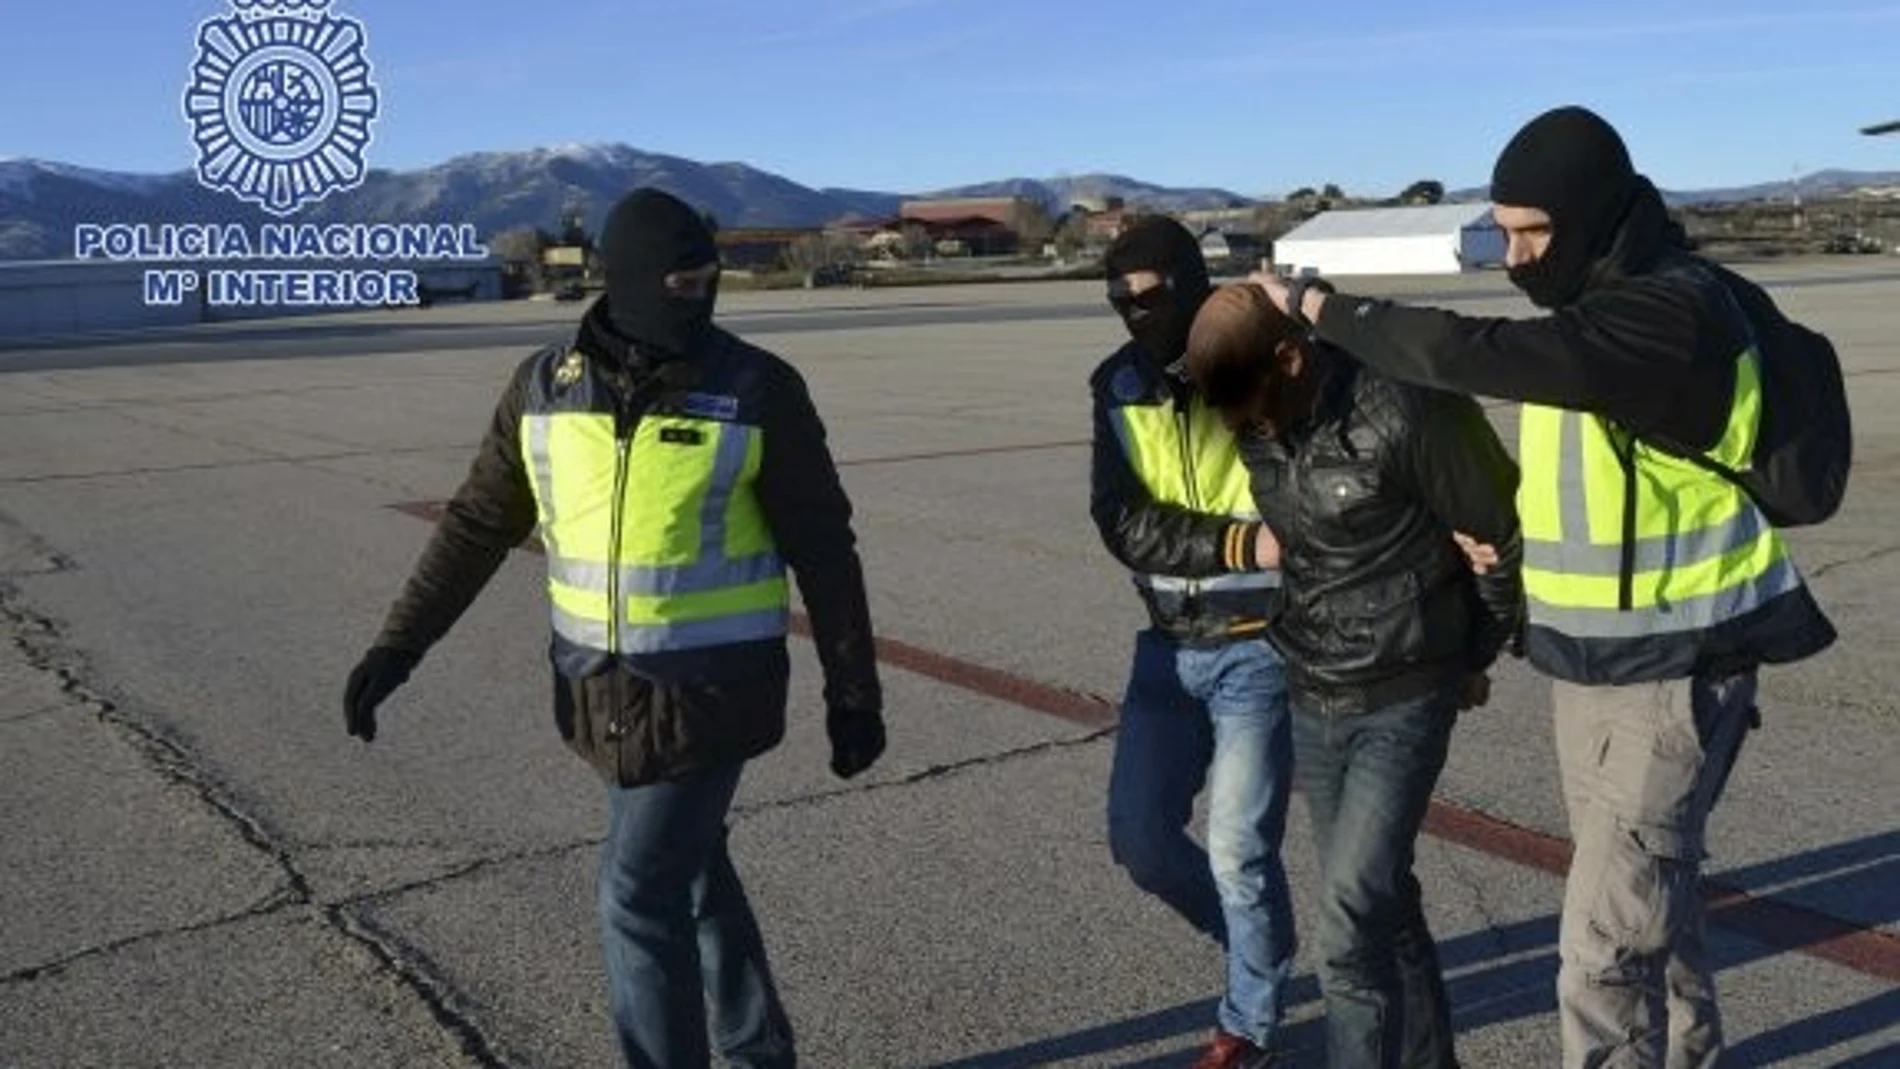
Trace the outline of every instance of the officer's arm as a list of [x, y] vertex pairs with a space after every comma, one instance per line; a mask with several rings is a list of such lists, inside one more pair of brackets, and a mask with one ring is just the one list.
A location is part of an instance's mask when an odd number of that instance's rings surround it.
[[1518, 632], [1523, 612], [1521, 532], [1514, 502], [1519, 472], [1476, 402], [1467, 397], [1433, 392], [1427, 399], [1409, 450], [1402, 454], [1408, 459], [1407, 479], [1429, 509], [1447, 527], [1494, 548], [1497, 560], [1474, 577], [1483, 614], [1470, 645], [1472, 670], [1486, 669]]
[[1694, 293], [1657, 278], [1593, 293], [1555, 313], [1528, 319], [1476, 317], [1341, 294], [1324, 296], [1317, 327], [1319, 335], [1380, 372], [1402, 381], [1439, 389], [1602, 414], [1627, 427], [1664, 435], [1691, 448], [1712, 448], [1726, 427], [1734, 382], [1734, 345], [1701, 316]]
[[537, 518], [531, 486], [523, 465], [519, 436], [527, 382], [525, 364], [500, 400], [465, 479], [448, 504], [403, 591], [390, 610], [376, 645], [423, 653], [449, 631], [514, 548], [532, 534]]
[[1186, 578], [1205, 578], [1238, 571], [1252, 571], [1267, 566], [1254, 559], [1259, 525], [1154, 500], [1135, 472], [1115, 432], [1110, 411], [1098, 393], [1095, 403], [1091, 474], [1091, 513], [1105, 546], [1116, 559], [1135, 572]]
[[794, 571], [825, 677], [825, 700], [829, 710], [882, 710], [882, 699], [863, 575], [851, 522], [852, 510], [826, 442], [826, 431], [801, 377], [788, 369], [782, 379], [772, 384], [757, 494], [779, 552]]

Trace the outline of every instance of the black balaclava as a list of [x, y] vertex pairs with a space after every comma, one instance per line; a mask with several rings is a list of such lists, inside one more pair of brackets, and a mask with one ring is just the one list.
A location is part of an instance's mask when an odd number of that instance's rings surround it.
[[1547, 111], [1521, 128], [1497, 157], [1492, 179], [1491, 200], [1498, 205], [1541, 209], [1551, 216], [1551, 241], [1541, 258], [1509, 269], [1510, 280], [1541, 308], [1556, 308], [1574, 301], [1584, 288], [1593, 264], [1611, 249], [1616, 228], [1639, 184], [1625, 145], [1613, 127], [1591, 111], [1574, 105]]
[[1113, 241], [1104, 258], [1107, 277], [1112, 281], [1130, 272], [1153, 271], [1161, 277], [1171, 299], [1122, 314], [1131, 336], [1152, 359], [1165, 367], [1182, 358], [1194, 317], [1211, 290], [1206, 265], [1198, 242], [1182, 224], [1170, 216], [1150, 215], [1136, 219]]
[[711, 322], [717, 282], [702, 298], [691, 299], [669, 294], [664, 279], [669, 273], [703, 267], [718, 260], [712, 233], [699, 213], [678, 198], [655, 189], [640, 188], [619, 201], [606, 218], [600, 241], [606, 278], [607, 310], [615, 331], [641, 346], [674, 356], [691, 356]]

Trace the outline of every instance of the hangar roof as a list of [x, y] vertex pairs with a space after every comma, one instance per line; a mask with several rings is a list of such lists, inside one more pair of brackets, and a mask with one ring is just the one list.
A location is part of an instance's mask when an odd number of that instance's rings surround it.
[[1291, 230], [1280, 239], [1339, 239], [1425, 236], [1454, 232], [1474, 225], [1491, 226], [1491, 202], [1477, 203], [1364, 209], [1340, 209], [1325, 211]]

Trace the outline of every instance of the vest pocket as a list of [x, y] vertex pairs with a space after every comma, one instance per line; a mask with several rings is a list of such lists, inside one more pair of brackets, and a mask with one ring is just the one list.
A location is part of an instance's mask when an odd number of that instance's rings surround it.
[[649, 725], [652, 763], [668, 772], [749, 759], [776, 745], [784, 735], [787, 686], [785, 674], [763, 671], [716, 679], [704, 678], [655, 686]]
[[1417, 576], [1409, 570], [1379, 578], [1336, 596], [1333, 611], [1343, 633], [1366, 649], [1368, 664], [1396, 665], [1415, 660], [1425, 643], [1422, 591]]

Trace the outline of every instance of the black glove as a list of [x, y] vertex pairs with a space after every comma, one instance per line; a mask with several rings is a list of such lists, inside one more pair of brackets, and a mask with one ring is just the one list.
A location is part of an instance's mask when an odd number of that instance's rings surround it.
[[375, 708], [408, 679], [421, 658], [420, 653], [379, 646], [370, 649], [352, 671], [348, 679], [344, 700], [347, 733], [368, 742], [373, 741], [376, 733]]
[[869, 768], [884, 751], [886, 744], [885, 725], [879, 710], [832, 709], [827, 712], [827, 731], [832, 747], [831, 769], [836, 776], [848, 779]]

